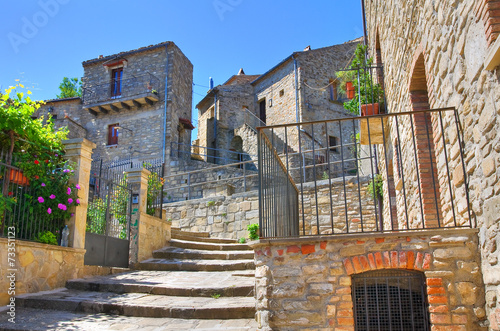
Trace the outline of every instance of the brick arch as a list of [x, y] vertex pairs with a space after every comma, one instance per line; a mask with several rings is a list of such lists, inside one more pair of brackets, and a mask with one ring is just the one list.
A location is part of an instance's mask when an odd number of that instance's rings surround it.
[[[416, 143], [417, 157], [417, 167], [420, 180], [420, 186], [418, 192], [422, 202], [422, 206], [424, 217], [424, 225], [428, 228], [438, 227], [442, 221], [439, 188], [438, 190], [439, 183], [434, 142], [435, 138], [433, 130], [432, 119], [430, 113], [418, 113], [413, 115], [414, 134]], [[431, 86], [426, 73], [426, 56], [422, 45], [419, 45], [413, 57], [410, 74], [409, 85], [409, 94], [412, 111], [426, 110], [430, 109], [429, 91], [428, 86]]]
[[396, 269], [417, 270], [421, 271], [428, 270], [432, 261], [432, 255], [428, 253], [410, 250], [406, 251], [381, 251], [354, 256], [343, 260], [344, 269], [348, 275], [356, 274], [368, 271], [383, 269]]
[[484, 24], [485, 28], [485, 35], [487, 42], [488, 47], [495, 42], [500, 34], [500, 4], [495, 0], [477, 0], [474, 7], [474, 11], [476, 18], [482, 20]]

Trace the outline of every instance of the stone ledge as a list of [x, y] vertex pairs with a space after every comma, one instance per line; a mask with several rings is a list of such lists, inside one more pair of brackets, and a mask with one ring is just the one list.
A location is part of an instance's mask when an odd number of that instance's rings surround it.
[[[56, 245], [45, 244], [37, 242], [36, 242], [17, 239], [15, 240], [16, 244], [16, 248], [18, 246], [33, 247], [41, 249], [52, 250], [57, 250], [69, 252], [85, 254], [86, 250], [87, 249], [68, 247], [64, 247]], [[6, 238], [0, 238], [0, 243], [5, 242], [3, 243], [8, 243], [8, 239]]]
[[364, 238], [380, 238], [409, 237], [407, 236], [416, 237], [424, 236], [445, 235], [468, 234], [477, 234], [480, 230], [476, 228], [452, 228], [448, 229], [415, 230], [408, 231], [390, 232], [368, 233], [355, 233], [349, 234], [327, 235], [309, 236], [285, 238], [269, 239], [262, 239], [248, 244], [254, 249], [263, 246], [287, 244], [293, 245], [302, 242], [313, 242], [336, 241], [358, 240]]

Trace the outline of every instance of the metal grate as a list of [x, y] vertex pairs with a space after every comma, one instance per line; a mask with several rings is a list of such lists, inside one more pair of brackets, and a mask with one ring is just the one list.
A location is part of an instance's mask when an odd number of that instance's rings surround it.
[[354, 308], [355, 330], [362, 331], [377, 330], [381, 331], [390, 330], [404, 331], [408, 330], [421, 331], [430, 330], [428, 307], [425, 292], [425, 279], [422, 273], [413, 271], [397, 270], [378, 270], [352, 276], [352, 293]]

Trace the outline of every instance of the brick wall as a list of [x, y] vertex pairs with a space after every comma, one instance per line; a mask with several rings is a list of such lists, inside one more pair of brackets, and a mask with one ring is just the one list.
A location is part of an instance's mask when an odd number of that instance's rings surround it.
[[485, 320], [484, 301], [484, 291], [479, 263], [475, 261], [479, 258], [477, 230], [455, 230], [453, 231], [439, 231], [411, 232], [400, 234], [307, 237], [290, 240], [263, 240], [254, 245], [256, 266], [257, 319], [263, 330], [278, 329], [317, 329], [354, 330], [354, 313], [351, 293], [352, 275], [374, 270], [389, 269], [415, 270], [424, 274], [426, 282], [426, 298], [429, 304], [430, 322], [433, 330], [481, 330]]

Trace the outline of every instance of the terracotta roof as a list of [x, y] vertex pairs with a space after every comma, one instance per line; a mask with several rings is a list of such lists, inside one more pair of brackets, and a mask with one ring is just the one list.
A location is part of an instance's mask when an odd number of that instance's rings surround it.
[[193, 130], [195, 128], [192, 124], [190, 120], [182, 118], [179, 117], [179, 121], [185, 128], [189, 130]]
[[168, 41], [164, 42], [139, 48], [134, 50], [126, 51], [115, 54], [89, 60], [82, 62], [83, 66], [94, 63], [102, 61], [107, 61], [116, 57], [121, 57], [125, 55], [128, 55], [153, 49], [161, 47], [166, 46], [174, 42]]

